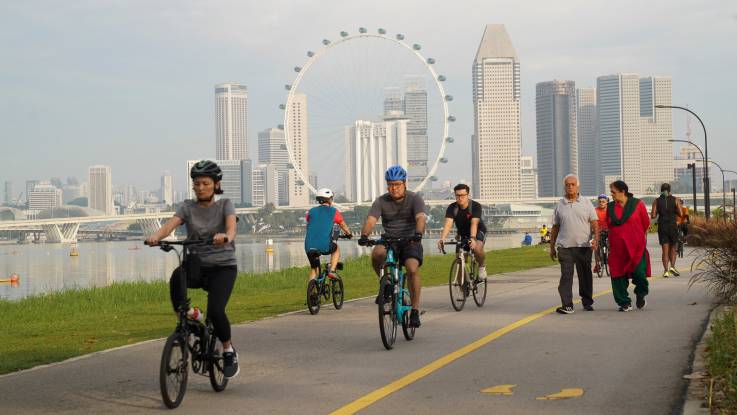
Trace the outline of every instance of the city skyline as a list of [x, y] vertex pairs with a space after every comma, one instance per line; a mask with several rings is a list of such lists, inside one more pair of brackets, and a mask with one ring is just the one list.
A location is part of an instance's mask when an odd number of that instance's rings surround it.
[[[212, 148], [213, 138], [212, 86], [230, 79], [249, 86], [250, 111], [249, 135], [281, 122], [277, 104], [284, 101], [283, 85], [293, 78], [292, 66], [303, 61], [304, 51], [345, 29], [353, 33], [360, 24], [344, 23], [361, 6], [337, 8], [333, 16], [320, 16], [318, 26], [289, 25], [290, 20], [313, 15], [319, 7], [307, 4], [274, 17], [285, 30], [277, 35], [261, 40], [247, 34], [267, 27], [261, 18], [238, 36], [226, 25], [199, 25], [196, 17], [184, 19], [183, 26], [201, 27], [201, 31], [171, 31], [164, 16], [169, 12], [154, 5], [150, 19], [137, 30], [152, 42], [144, 44], [139, 33], [122, 40], [113, 31], [137, 15], [134, 8], [107, 8], [93, 5], [79, 6], [81, 12], [71, 16], [65, 8], [34, 7], [32, 3], [10, 6], [2, 19], [7, 29], [19, 33], [34, 29], [36, 34], [9, 45], [8, 62], [0, 81], [5, 92], [0, 105], [4, 109], [0, 131], [5, 143], [13, 142], [5, 154], [9, 162], [0, 168], [0, 181], [11, 181], [13, 189], [22, 189], [26, 179], [73, 176], [84, 177], [89, 164], [110, 164], [116, 172], [113, 185], [130, 184], [139, 188], [158, 189], [161, 170], [174, 171], [175, 190], [185, 190], [181, 162], [202, 154], [202, 148]], [[703, 83], [703, 79], [731, 79], [720, 69], [733, 66], [735, 46], [720, 41], [737, 33], [736, 9], [727, 2], [709, 2], [668, 10], [644, 4], [639, 18], [632, 20], [611, 5], [591, 3], [559, 11], [542, 3], [530, 11], [512, 6], [493, 13], [483, 11], [499, 9], [492, 4], [475, 6], [473, 11], [456, 8], [430, 13], [420, 26], [367, 10], [360, 25], [398, 31], [419, 42], [435, 57], [448, 78], [447, 88], [456, 98], [451, 107], [458, 120], [452, 133], [458, 143], [468, 143], [473, 130], [469, 62], [486, 23], [504, 23], [522, 61], [522, 155], [535, 155], [534, 83], [550, 79], [572, 79], [579, 88], [594, 87], [598, 76], [614, 73], [668, 74], [676, 81], [672, 102], [676, 105], [687, 105], [705, 119], [712, 154], [734, 154], [737, 128], [730, 125], [731, 113], [725, 98], [737, 92], [733, 81], [723, 84]], [[448, 164], [439, 173], [440, 179], [470, 177], [468, 149], [451, 145]], [[55, 36], [63, 26], [42, 17], [48, 15], [66, 16], [63, 30], [68, 31], [67, 44], [78, 45], [77, 52], [61, 46], [59, 54], [46, 53], [58, 47]], [[69, 59], [85, 60], [85, 52], [108, 40], [119, 46], [101, 54], [92, 65], [81, 67]], [[551, 13], [578, 29], [541, 39], [539, 34], [551, 29]], [[156, 56], [173, 39], [187, 64], [174, 70], [168, 61], [181, 54], [170, 52]], [[674, 112], [673, 138], [684, 138], [684, 116]], [[242, 53], [223, 58], [216, 55], [218, 45], [227, 46], [235, 43]], [[30, 82], [48, 84], [44, 94], [28, 93]], [[183, 5], [181, 10], [204, 9], [222, 15], [218, 7]], [[107, 25], [98, 25], [91, 16], [114, 16]], [[154, 60], [154, 70], [142, 70], [142, 59]], [[693, 138], [697, 144], [704, 143], [700, 129], [696, 127]], [[83, 80], [93, 88], [74, 89], [70, 87]], [[734, 160], [717, 160], [727, 168], [736, 169]], [[432, 28], [443, 25], [451, 35], [441, 35]], [[687, 35], [668, 28], [691, 26]], [[702, 65], [703, 59], [712, 59], [721, 65]], [[241, 13], [265, 6], [242, 6]], [[49, 161], [41, 164], [31, 162], [41, 156]], [[591, 20], [580, 22], [581, 15], [592, 15]], [[80, 35], [92, 30], [97, 34], [93, 37]], [[392, 6], [403, 10], [416, 4]], [[85, 31], [73, 31], [68, 26], [78, 26]], [[141, 48], [140, 58], [130, 53]], [[258, 65], [251, 64], [258, 55]]]

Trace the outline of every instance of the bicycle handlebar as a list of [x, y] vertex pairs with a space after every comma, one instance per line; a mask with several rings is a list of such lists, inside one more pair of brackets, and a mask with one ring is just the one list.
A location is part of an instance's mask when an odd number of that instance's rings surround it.
[[446, 254], [446, 252], [444, 248], [444, 245], [456, 245], [467, 244], [471, 239], [472, 238], [463, 237], [459, 240], [452, 239], [448, 241], [440, 240], [441, 244], [441, 248], [440, 249], [441, 253]]
[[387, 246], [391, 244], [400, 243], [407, 243], [415, 241], [413, 238], [401, 237], [391, 237], [383, 236], [378, 239], [369, 239], [365, 241], [365, 246], [369, 246], [382, 245]]
[[[192, 240], [170, 241], [163, 241], [165, 240], [160, 241], [155, 245], [151, 245], [144, 241], [144, 244], [151, 247], [160, 246], [160, 247], [178, 245], [182, 246], [205, 245], [212, 245], [214, 242], [213, 237], [208, 239], [196, 240]], [[226, 243], [230, 240], [226, 237], [224, 242]]]

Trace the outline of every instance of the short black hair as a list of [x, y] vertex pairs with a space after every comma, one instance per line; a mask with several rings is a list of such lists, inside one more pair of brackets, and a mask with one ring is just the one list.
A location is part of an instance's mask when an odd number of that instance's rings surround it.
[[453, 190], [455, 191], [453, 192], [460, 190], [465, 190], [469, 193], [470, 193], [470, 189], [468, 185], [463, 183], [460, 183], [455, 186]]
[[629, 197], [633, 197], [633, 194], [629, 192], [628, 187], [628, 186], [625, 182], [621, 180], [618, 180], [611, 183], [610, 186], [613, 187], [619, 191], [624, 193]]
[[671, 185], [668, 183], [663, 183], [660, 188], [661, 192], [666, 191], [670, 192], [671, 190]]

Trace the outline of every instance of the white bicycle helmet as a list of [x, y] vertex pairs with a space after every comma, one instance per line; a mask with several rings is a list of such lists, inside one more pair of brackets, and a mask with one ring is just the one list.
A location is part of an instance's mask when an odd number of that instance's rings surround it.
[[317, 191], [316, 195], [316, 199], [319, 201], [325, 201], [330, 199], [334, 197], [333, 191], [328, 188], [322, 188]]

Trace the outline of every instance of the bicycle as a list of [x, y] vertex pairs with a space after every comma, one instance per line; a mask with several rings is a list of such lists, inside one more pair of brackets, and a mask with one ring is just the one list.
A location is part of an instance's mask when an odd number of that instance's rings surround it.
[[449, 276], [449, 288], [451, 304], [456, 312], [462, 310], [469, 295], [473, 294], [474, 301], [477, 307], [483, 307], [487, 293], [487, 280], [478, 277], [478, 265], [474, 256], [471, 251], [469, 238], [463, 238], [459, 241], [454, 240], [448, 241], [444, 241], [440, 251], [445, 254], [444, 245], [456, 245], [456, 257], [451, 266], [451, 270]]
[[[191, 354], [191, 366], [194, 373], [204, 376], [208, 376], [212, 387], [216, 392], [222, 392], [226, 388], [228, 381], [224, 374], [223, 367], [223, 345], [216, 336], [212, 322], [207, 318], [204, 324], [199, 321], [187, 319], [187, 315], [190, 305], [190, 300], [188, 299], [177, 307], [178, 323], [173, 333], [167, 337], [161, 358], [159, 382], [162, 398], [166, 406], [172, 409], [177, 407], [181, 404], [187, 388], [189, 359]], [[212, 241], [190, 240], [182, 241], [160, 241], [158, 245], [165, 252], [175, 251], [178, 257], [181, 274], [181, 289], [186, 293], [187, 289], [186, 266], [181, 265], [186, 262], [192, 246], [212, 244]], [[175, 245], [182, 246], [181, 250], [176, 250]]]
[[686, 232], [687, 234], [686, 224], [681, 224], [678, 226], [677, 254], [679, 258], [683, 258], [684, 254], [684, 247], [686, 239]]
[[596, 253], [599, 259], [600, 265], [597, 273], [597, 277], [601, 278], [605, 273], [608, 278], [610, 275], [608, 264], [609, 243], [608, 240], [608, 231], [603, 229], [600, 233], [599, 244]]
[[403, 334], [407, 341], [411, 341], [415, 335], [416, 328], [409, 325], [411, 306], [411, 299], [403, 266], [395, 255], [397, 245], [409, 243], [411, 238], [393, 238], [382, 235], [380, 239], [368, 240], [364, 246], [382, 245], [387, 248], [386, 258], [380, 272], [380, 286], [378, 298], [378, 309], [379, 325], [382, 343], [387, 350], [392, 350], [396, 339], [397, 327], [401, 322]]
[[[344, 284], [342, 278], [338, 275], [337, 271], [344, 269], [342, 262], [338, 262], [336, 268], [333, 272], [336, 278], [332, 279], [328, 278], [327, 270], [328, 268], [327, 264], [321, 264], [320, 269], [316, 278], [309, 281], [307, 287], [307, 298], [306, 303], [310, 314], [314, 315], [319, 313], [322, 300], [326, 302], [330, 301], [331, 295], [333, 304], [336, 310], [341, 310], [344, 300]], [[350, 239], [352, 236], [344, 235], [340, 235], [337, 239]], [[327, 281], [330, 281], [329, 288]]]

